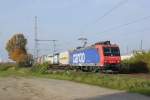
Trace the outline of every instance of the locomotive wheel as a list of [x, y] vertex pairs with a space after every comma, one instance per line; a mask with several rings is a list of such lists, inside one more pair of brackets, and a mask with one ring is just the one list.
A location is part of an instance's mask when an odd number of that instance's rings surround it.
[[92, 72], [96, 73], [100, 72], [100, 70], [97, 66], [93, 66], [93, 68]]

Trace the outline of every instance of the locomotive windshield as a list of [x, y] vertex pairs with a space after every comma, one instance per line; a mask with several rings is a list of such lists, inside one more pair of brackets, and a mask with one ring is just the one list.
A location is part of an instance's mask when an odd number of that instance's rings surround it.
[[104, 56], [120, 56], [120, 52], [118, 47], [104, 47]]

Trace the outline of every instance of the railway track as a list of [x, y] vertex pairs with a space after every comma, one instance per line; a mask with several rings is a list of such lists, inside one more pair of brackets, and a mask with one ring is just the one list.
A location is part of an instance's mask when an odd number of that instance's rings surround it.
[[52, 65], [48, 67], [48, 72], [57, 71], [58, 72], [62, 72], [70, 70], [71, 71], [77, 72], [90, 73], [98, 73], [111, 74], [116, 74], [120, 73], [117, 71], [107, 70], [95, 71], [91, 71], [78, 69], [74, 69], [70, 66], [64, 66], [56, 65]]
[[62, 71], [71, 70], [69, 66], [65, 66], [55, 65], [51, 65], [53, 66], [49, 66], [48, 69], [50, 71]]

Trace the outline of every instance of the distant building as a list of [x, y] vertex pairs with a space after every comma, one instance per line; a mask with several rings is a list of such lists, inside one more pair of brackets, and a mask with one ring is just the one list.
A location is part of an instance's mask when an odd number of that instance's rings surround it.
[[132, 53], [124, 55], [121, 55], [121, 60], [126, 60], [131, 58], [135, 56], [133, 55], [140, 54], [141, 54], [146, 51], [143, 50], [143, 51], [138, 50], [140, 51], [135, 50], [137, 51], [134, 50]]
[[126, 60], [132, 58], [134, 55], [134, 53], [130, 53], [132, 54], [123, 55], [121, 56], [121, 60]]

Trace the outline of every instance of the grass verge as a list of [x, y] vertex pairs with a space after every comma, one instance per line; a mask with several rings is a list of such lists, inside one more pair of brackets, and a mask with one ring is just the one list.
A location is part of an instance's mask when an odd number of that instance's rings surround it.
[[76, 82], [89, 84], [91, 85], [95, 85], [99, 86], [113, 89], [124, 90], [130, 92], [138, 93], [150, 96], [150, 79], [146, 79], [138, 77], [132, 77], [128, 75], [124, 75], [118, 74], [119, 75], [105, 74], [88, 73], [76, 72], [69, 71], [59, 72], [45, 72], [47, 73], [34, 72], [28, 68], [21, 68], [15, 69], [13, 66], [12, 68], [8, 68], [10, 69], [0, 71], [0, 77], [16, 76], [27, 77], [38, 77], [47, 78], [63, 80], [67, 80]]

